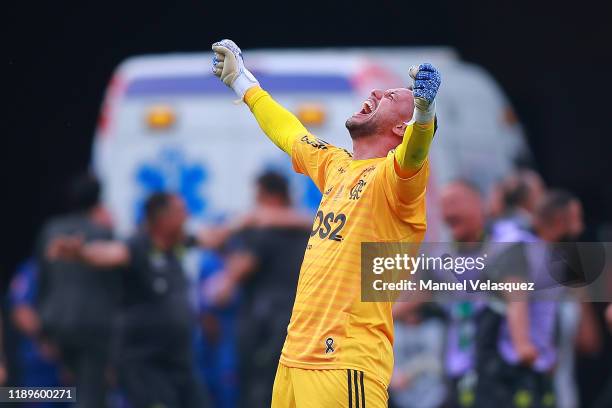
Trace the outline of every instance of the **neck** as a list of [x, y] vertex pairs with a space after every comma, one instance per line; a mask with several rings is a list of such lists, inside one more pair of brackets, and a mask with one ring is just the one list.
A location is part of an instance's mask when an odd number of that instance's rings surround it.
[[376, 135], [361, 137], [353, 140], [353, 158], [356, 160], [364, 160], [368, 159], [386, 157], [389, 151], [397, 147], [400, 141], [396, 135], [382, 135], [378, 134]]
[[159, 250], [166, 251], [170, 249], [174, 246], [174, 244], [171, 239], [170, 239], [166, 236], [156, 231], [152, 230], [150, 233], [151, 240], [153, 241], [155, 247], [159, 249]]

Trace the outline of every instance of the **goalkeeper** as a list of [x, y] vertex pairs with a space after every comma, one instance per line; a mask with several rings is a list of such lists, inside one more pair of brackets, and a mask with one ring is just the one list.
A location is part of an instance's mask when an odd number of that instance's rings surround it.
[[414, 83], [414, 89], [401, 88], [372, 91], [359, 110], [345, 122], [353, 143], [353, 154], [333, 146], [311, 135], [297, 118], [273, 100], [244, 66], [241, 51], [230, 39], [213, 44], [213, 72], [245, 102], [268, 138], [291, 157], [295, 171], [309, 176], [323, 194], [304, 256], [293, 310], [275, 379], [272, 398], [272, 408], [305, 407], [387, 408], [388, 396], [387, 391], [393, 364], [393, 325], [390, 302], [360, 302], [360, 255], [362, 242], [421, 242], [426, 231], [425, 192], [428, 175], [428, 151], [434, 135], [435, 99], [440, 83], [440, 74], [431, 64], [423, 64], [410, 70]]

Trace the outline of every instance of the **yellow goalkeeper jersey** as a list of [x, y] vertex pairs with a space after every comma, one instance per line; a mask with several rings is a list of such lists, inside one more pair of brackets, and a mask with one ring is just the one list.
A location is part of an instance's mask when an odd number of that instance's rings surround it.
[[427, 163], [416, 175], [407, 180], [399, 179], [394, 169], [393, 152], [385, 158], [355, 161], [347, 151], [330, 145], [310, 135], [305, 135], [293, 143], [292, 160], [295, 171], [310, 176], [323, 195], [312, 229], [300, 273], [295, 303], [280, 361], [287, 366], [304, 368], [327, 369], [337, 368], [361, 370], [375, 375], [387, 385], [392, 371], [393, 322], [390, 302], [361, 302], [361, 242], [401, 241], [421, 242], [426, 228], [425, 205], [425, 189], [428, 171]]
[[[307, 132], [295, 117], [278, 105], [261, 88], [248, 92], [245, 99], [263, 130], [279, 147], [290, 154], [295, 171], [310, 176], [323, 195], [315, 218], [300, 273], [295, 302], [280, 362], [286, 366], [308, 369], [353, 369], [369, 373], [388, 386], [393, 366], [393, 322], [390, 302], [361, 302], [361, 242], [421, 242], [426, 231], [425, 193], [429, 167], [427, 160], [416, 174], [406, 179], [400, 178], [396, 173], [393, 150], [384, 158], [354, 160], [348, 151], [331, 145]], [[416, 130], [433, 135], [433, 122]]]

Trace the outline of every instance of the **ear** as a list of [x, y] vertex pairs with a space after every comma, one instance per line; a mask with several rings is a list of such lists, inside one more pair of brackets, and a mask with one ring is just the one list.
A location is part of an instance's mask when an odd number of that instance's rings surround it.
[[394, 134], [401, 138], [403, 138], [405, 130], [407, 126], [407, 124], [403, 122], [402, 122], [395, 126], [394, 126], [392, 130]]

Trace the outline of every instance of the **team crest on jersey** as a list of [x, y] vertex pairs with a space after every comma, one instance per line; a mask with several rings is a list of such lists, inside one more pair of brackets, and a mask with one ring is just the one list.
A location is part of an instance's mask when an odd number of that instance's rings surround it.
[[374, 166], [370, 166], [363, 171], [360, 178], [354, 186], [350, 189], [349, 196], [350, 200], [358, 200], [361, 196], [364, 189], [367, 183], [365, 180], [368, 174], [372, 172], [376, 167]]
[[363, 189], [367, 183], [362, 179], [360, 179], [351, 189], [349, 194], [349, 198], [352, 200], [358, 200], [361, 196]]
[[302, 142], [307, 144], [317, 149], [324, 150], [328, 148], [329, 144], [329, 143], [319, 138], [309, 138], [307, 134], [300, 139]]

